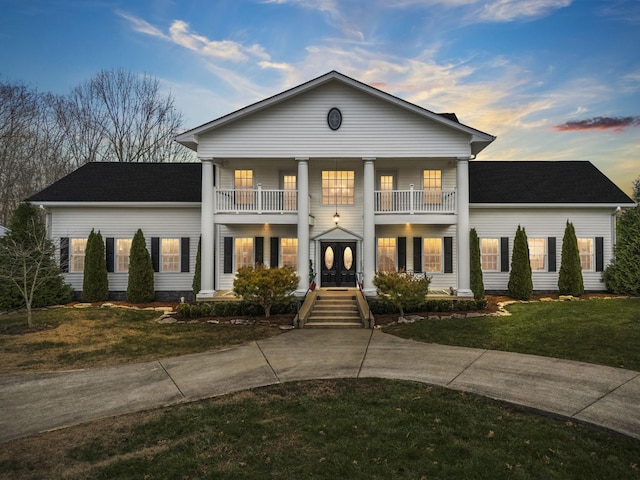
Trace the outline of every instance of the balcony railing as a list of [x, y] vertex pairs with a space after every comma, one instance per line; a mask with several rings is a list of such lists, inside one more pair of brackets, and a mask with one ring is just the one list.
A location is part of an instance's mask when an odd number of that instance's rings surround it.
[[456, 213], [456, 189], [428, 190], [414, 189], [412, 185], [409, 190], [375, 191], [375, 214], [452, 214]]
[[257, 189], [215, 189], [216, 213], [237, 213], [266, 214], [280, 213], [281, 214], [297, 212], [297, 191], [293, 190], [270, 190], [262, 189], [260, 184]]

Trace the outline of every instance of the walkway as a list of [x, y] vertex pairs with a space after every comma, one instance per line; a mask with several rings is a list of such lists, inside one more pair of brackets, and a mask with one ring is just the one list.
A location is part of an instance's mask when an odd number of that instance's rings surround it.
[[420, 343], [395, 337], [376, 330], [354, 329], [350, 330], [295, 330], [247, 345], [220, 351], [115, 367], [55, 373], [19, 375], [0, 375], [0, 442], [48, 430], [106, 417], [268, 385], [296, 380], [371, 377], [412, 380], [474, 393], [596, 425], [640, 439], [640, 372], [590, 364], [522, 354]]

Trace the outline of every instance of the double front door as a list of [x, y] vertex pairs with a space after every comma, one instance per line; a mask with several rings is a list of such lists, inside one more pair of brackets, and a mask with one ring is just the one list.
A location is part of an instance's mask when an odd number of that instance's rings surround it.
[[321, 242], [321, 287], [355, 287], [357, 278], [356, 271], [356, 242]]

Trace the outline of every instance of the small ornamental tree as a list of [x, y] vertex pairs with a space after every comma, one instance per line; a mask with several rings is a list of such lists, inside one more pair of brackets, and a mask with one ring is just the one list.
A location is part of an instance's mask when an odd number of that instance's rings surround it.
[[105, 247], [101, 232], [95, 233], [93, 228], [87, 240], [85, 252], [83, 282], [82, 299], [86, 302], [96, 302], [108, 300], [108, 277], [105, 258]]
[[192, 289], [195, 301], [196, 295], [200, 292], [201, 288], [201, 237], [198, 243], [196, 259], [195, 270], [193, 279], [192, 284]]
[[425, 275], [414, 275], [402, 271], [398, 272], [377, 272], [373, 281], [382, 302], [394, 306], [400, 311], [400, 316], [404, 318], [404, 311], [407, 306], [423, 303], [428, 292], [430, 282], [430, 278]]
[[581, 296], [584, 292], [584, 288], [581, 263], [577, 239], [573, 224], [567, 221], [563, 239], [561, 259], [561, 266], [558, 279], [558, 287], [560, 295], [571, 295], [575, 297]]
[[527, 237], [525, 230], [518, 225], [515, 237], [508, 286], [509, 296], [515, 299], [522, 300], [528, 300], [531, 296], [533, 292], [532, 275]]
[[154, 283], [154, 272], [151, 258], [146, 246], [145, 238], [141, 229], [138, 229], [132, 241], [129, 260], [127, 296], [127, 300], [133, 303], [144, 303], [153, 301], [155, 296]]
[[474, 298], [476, 301], [484, 299], [484, 291], [483, 276], [482, 271], [481, 260], [480, 243], [475, 228], [471, 228], [470, 233], [470, 287], [474, 294]]
[[299, 282], [299, 277], [292, 268], [287, 266], [279, 268], [267, 268], [261, 264], [256, 264], [255, 267], [240, 267], [233, 284], [233, 291], [235, 295], [250, 303], [256, 304], [262, 307], [265, 313], [265, 317], [270, 317], [271, 308], [275, 305], [284, 303], [289, 300], [297, 287]]

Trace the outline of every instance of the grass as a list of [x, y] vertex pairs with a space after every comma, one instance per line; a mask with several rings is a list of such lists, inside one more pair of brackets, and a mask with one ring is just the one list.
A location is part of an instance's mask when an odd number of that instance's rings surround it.
[[385, 328], [385, 332], [405, 338], [426, 342], [533, 354], [600, 364], [640, 371], [640, 298], [626, 299], [594, 299], [581, 301], [514, 304], [506, 308], [513, 315], [506, 317], [483, 317], [464, 319], [424, 320], [411, 324], [392, 325]]
[[[109, 308], [63, 309], [59, 308], [34, 312], [35, 331], [23, 334], [10, 334], [26, 324], [26, 315], [17, 313], [0, 316], [0, 373], [61, 370], [112, 365], [128, 362], [144, 361], [223, 348], [278, 334], [279, 329], [267, 325], [239, 326], [224, 324], [193, 323], [159, 324], [155, 322], [161, 313], [153, 311]], [[47, 325], [55, 328], [42, 328]]]
[[0, 478], [23, 479], [85, 478], [90, 479], [240, 479], [307, 479], [485, 478], [498, 479], [599, 479], [640, 478], [640, 443], [632, 439], [613, 435], [590, 427], [524, 412], [478, 396], [426, 386], [418, 383], [377, 379], [345, 380], [301, 382], [272, 386], [209, 400], [105, 420], [5, 443], [0, 451]]

